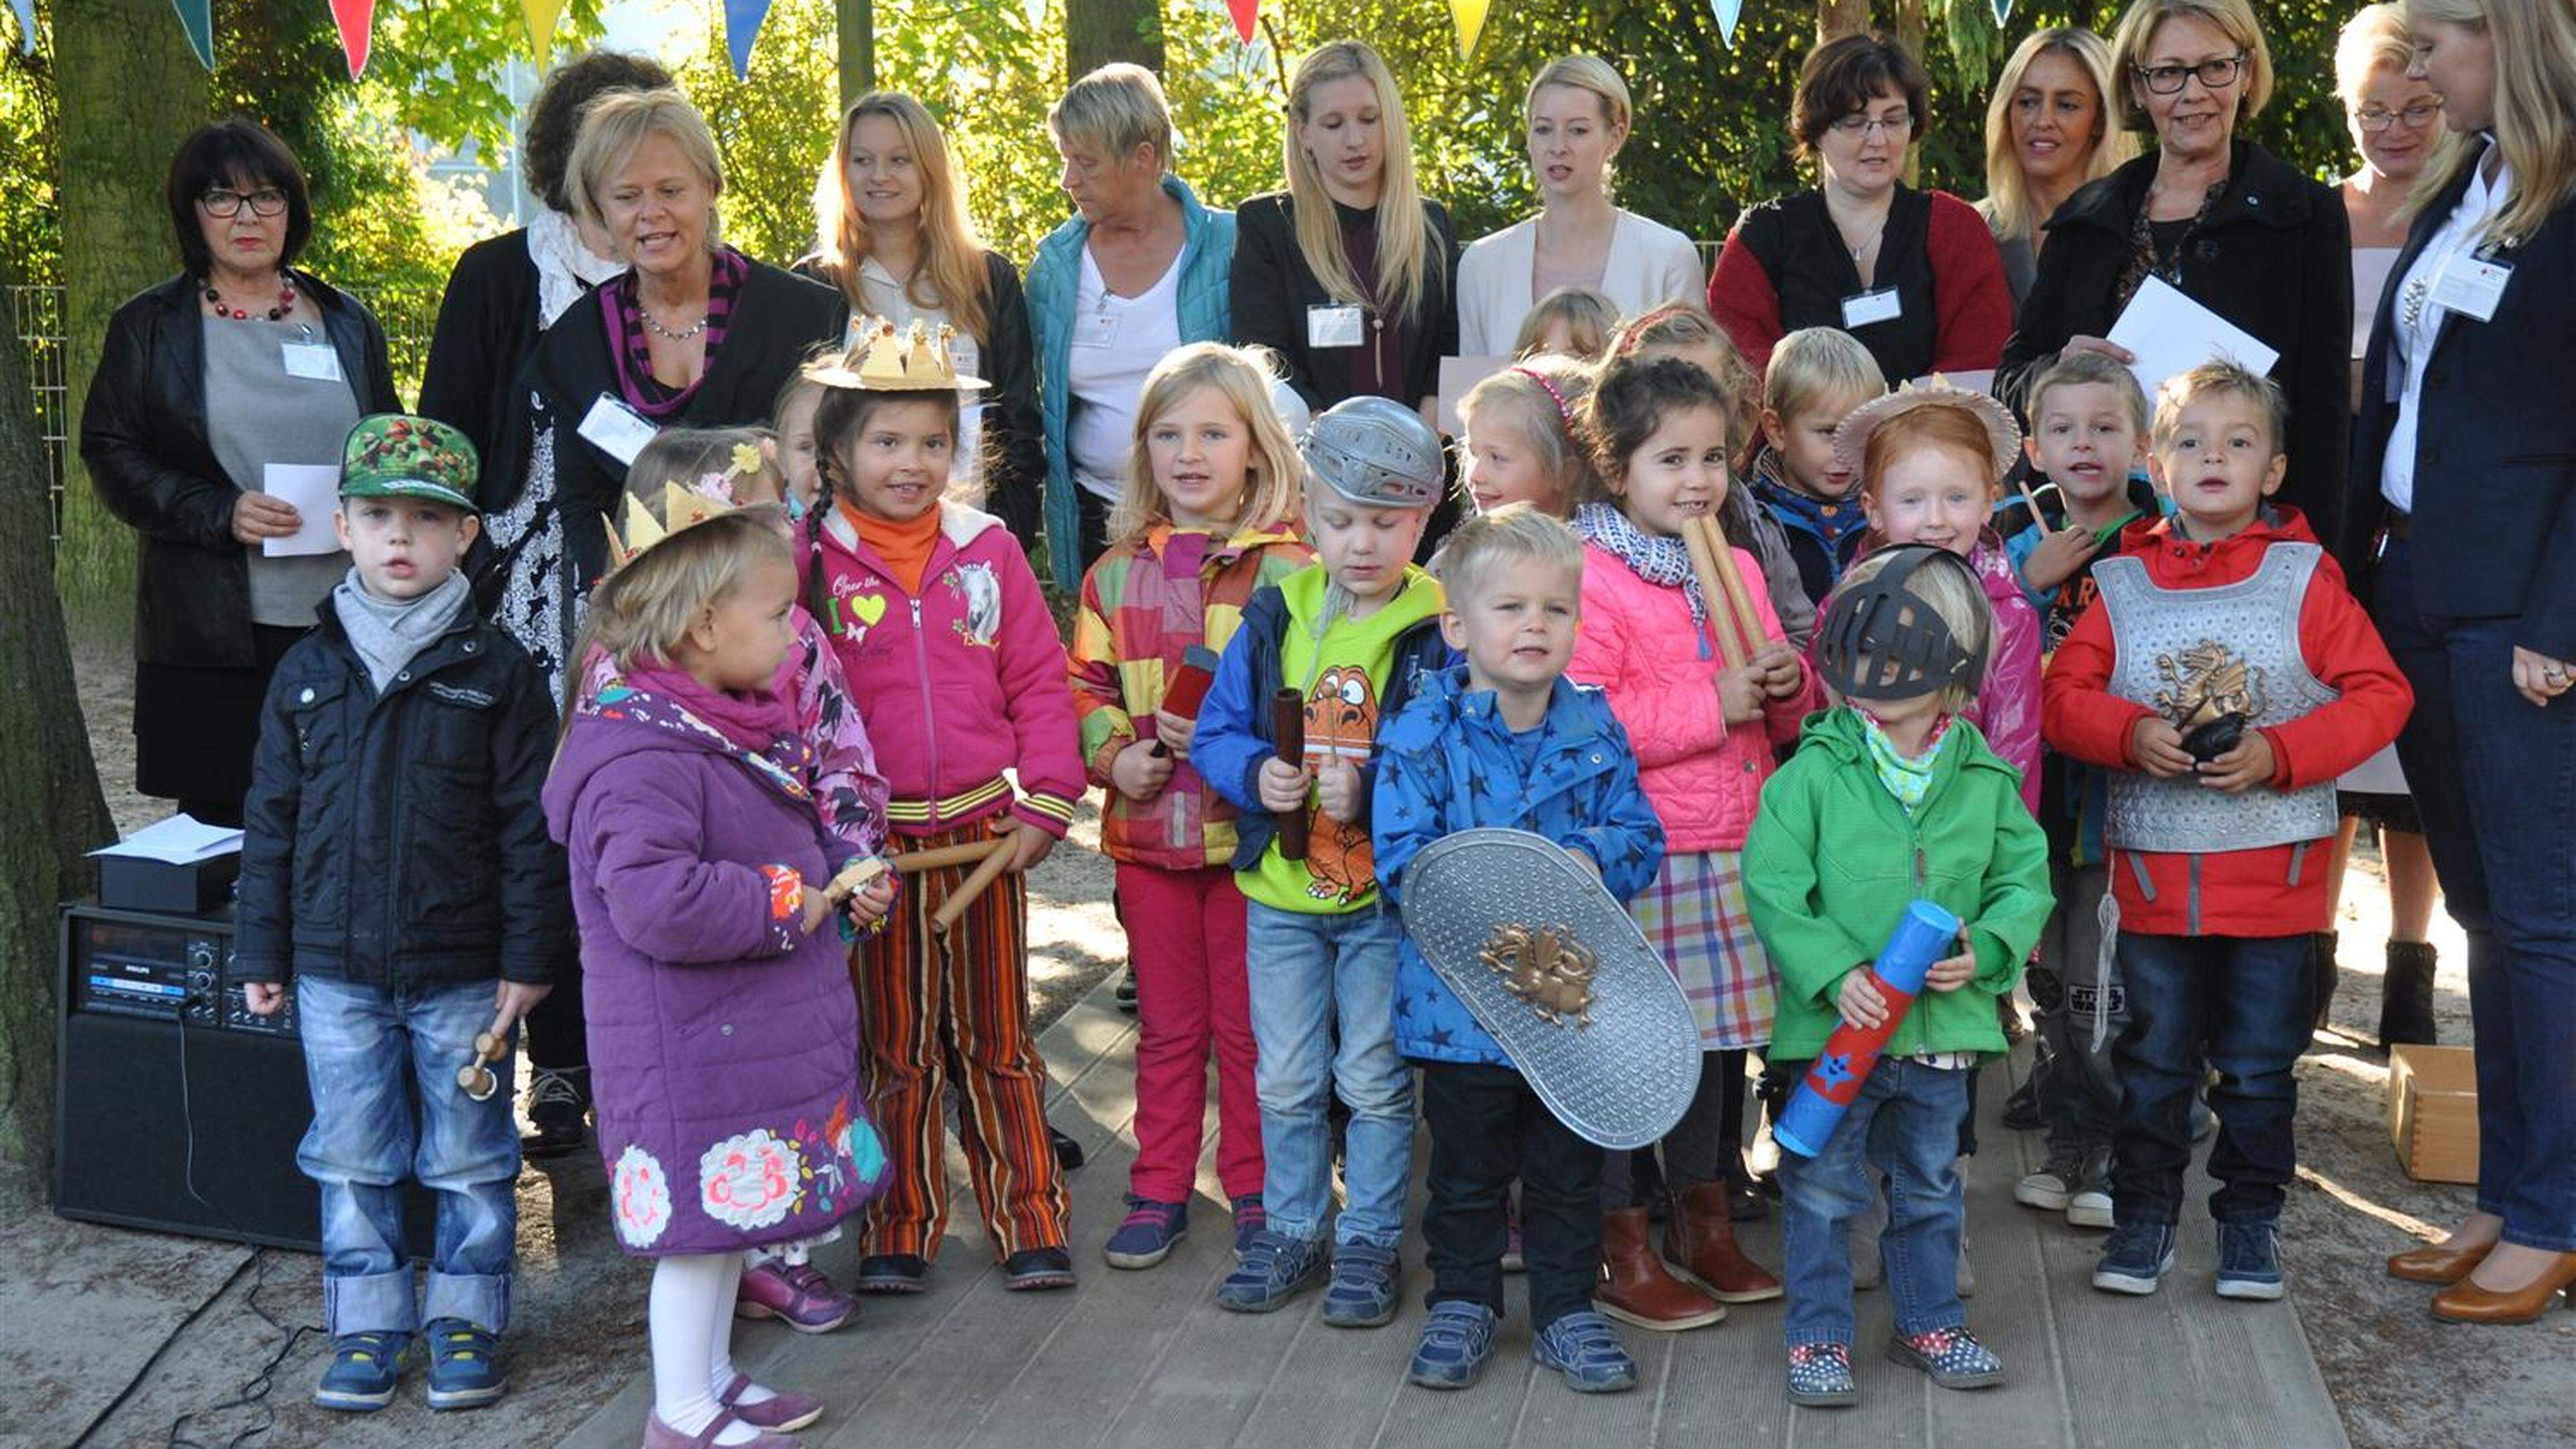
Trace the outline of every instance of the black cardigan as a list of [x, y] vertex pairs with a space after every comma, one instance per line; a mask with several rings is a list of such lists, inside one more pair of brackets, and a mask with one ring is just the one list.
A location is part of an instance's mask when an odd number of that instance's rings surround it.
[[[2351, 261], [2348, 219], [2338, 194], [2241, 138], [2233, 144], [2228, 182], [2206, 221], [2188, 232], [2181, 244], [2181, 290], [2281, 353], [2271, 374], [2287, 394], [2290, 410], [2287, 477], [2280, 497], [2301, 509], [2320, 540], [2350, 571], [2368, 543], [2366, 518], [2358, 535], [2345, 516], [2344, 481], [2350, 438]], [[2130, 258], [2130, 231], [2157, 169], [2152, 152], [2081, 188], [2049, 219], [2049, 236], [1998, 371], [1996, 394], [2019, 406], [2022, 384], [2035, 363], [2076, 335], [2104, 336], [2117, 318], [2116, 281]]]
[[[2513, 269], [2491, 321], [2453, 314], [2441, 325], [2418, 399], [2411, 542], [2416, 558], [2414, 607], [2436, 619], [2515, 618], [2514, 643], [2557, 660], [2576, 660], [2576, 405], [2576, 225], [2576, 201], [2561, 204], [2530, 239], [2497, 255]], [[2405, 377], [2394, 343], [2395, 285], [2380, 300], [2369, 337], [2346, 512], [2366, 530], [2387, 513], [2378, 487]], [[2476, 160], [2466, 158], [2439, 198], [2417, 216], [2390, 277], [2401, 278], [2459, 203]]]
[[524, 479], [530, 410], [520, 371], [539, 340], [539, 275], [523, 228], [472, 245], [459, 256], [445, 289], [424, 369], [419, 412], [458, 427], [475, 445], [481, 465], [478, 505], [489, 513], [515, 504]]
[[[579, 435], [581, 421], [601, 394], [619, 395], [599, 290], [575, 301], [544, 334], [522, 370], [522, 385], [544, 396], [553, 420], [555, 504], [564, 519], [566, 544], [582, 588], [596, 578], [607, 562], [603, 521], [623, 488], [627, 464]], [[751, 260], [722, 342], [690, 400], [662, 426], [719, 427], [764, 424], [783, 385], [817, 344], [838, 344], [846, 329], [848, 312], [838, 292]]]
[[[136, 657], [138, 664], [250, 669], [258, 663], [250, 609], [247, 551], [231, 531], [234, 500], [260, 482], [229, 479], [209, 444], [204, 371], [204, 326], [198, 282], [184, 273], [135, 295], [114, 313], [83, 405], [79, 447], [93, 486], [109, 511], [143, 535], [137, 579]], [[364, 304], [299, 270], [291, 272], [299, 297], [320, 309], [323, 325], [361, 414], [400, 411], [382, 328]]]
[[[1238, 206], [1230, 276], [1231, 327], [1236, 343], [1268, 346], [1282, 358], [1290, 385], [1311, 409], [1318, 412], [1355, 394], [1345, 361], [1349, 349], [1330, 349], [1323, 362], [1307, 347], [1306, 308], [1334, 302], [1309, 267], [1298, 244], [1292, 200], [1285, 191], [1255, 196]], [[1459, 249], [1451, 219], [1440, 203], [1423, 200], [1437, 258], [1417, 321], [1399, 328], [1399, 375], [1381, 395], [1412, 406], [1437, 392], [1439, 360], [1459, 350], [1457, 279]], [[1347, 217], [1361, 214], [1338, 208]]]
[[[1047, 471], [1044, 431], [1039, 412], [1034, 342], [1019, 273], [1008, 257], [988, 249], [986, 258], [986, 335], [977, 338], [984, 378], [991, 386], [983, 446], [988, 465], [985, 484], [987, 506], [1035, 556], [1043, 529], [1042, 492]], [[811, 254], [794, 265], [794, 274], [840, 289], [835, 270]]]

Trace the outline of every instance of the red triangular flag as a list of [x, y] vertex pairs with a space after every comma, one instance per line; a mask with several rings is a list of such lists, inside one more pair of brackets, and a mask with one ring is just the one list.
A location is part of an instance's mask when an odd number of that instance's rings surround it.
[[1253, 42], [1260, 0], [1226, 0], [1237, 33], [1241, 42], [1248, 45]]
[[374, 0], [330, 0], [330, 6], [352, 80], [359, 79], [366, 67], [370, 56], [372, 20], [375, 7]]

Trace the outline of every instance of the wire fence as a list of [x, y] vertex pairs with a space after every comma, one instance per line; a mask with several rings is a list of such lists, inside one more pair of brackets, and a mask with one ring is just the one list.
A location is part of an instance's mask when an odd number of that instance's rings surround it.
[[44, 449], [52, 538], [60, 540], [65, 451], [70, 421], [64, 290], [54, 286], [13, 285], [7, 288], [11, 329], [23, 356], [38, 434]]

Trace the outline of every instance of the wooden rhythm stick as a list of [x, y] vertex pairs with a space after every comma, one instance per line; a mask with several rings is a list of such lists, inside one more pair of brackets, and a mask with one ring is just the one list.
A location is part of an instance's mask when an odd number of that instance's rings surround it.
[[510, 1048], [508, 1027], [503, 1017], [496, 1015], [492, 1029], [477, 1034], [473, 1044], [474, 1055], [457, 1073], [457, 1086], [471, 1101], [480, 1102], [490, 1099], [498, 1089], [498, 1077], [490, 1068], [506, 1056]]
[[2030, 512], [2032, 523], [2040, 528], [2043, 535], [2049, 532], [2038, 499], [2028, 483], [2026, 474], [2016, 476], [2015, 483]]
[[[1011, 864], [1017, 842], [1016, 832], [996, 836], [986, 843], [988, 849], [981, 863], [942, 904], [931, 920], [934, 932], [943, 936], [976, 900]], [[1035, 828], [1022, 823], [1018, 828], [1022, 830]]]
[[[1295, 688], [1283, 687], [1275, 691], [1270, 702], [1274, 749], [1282, 760], [1302, 771], [1304, 759], [1304, 698]], [[1294, 862], [1305, 860], [1309, 844], [1308, 818], [1303, 801], [1296, 810], [1276, 813], [1278, 846], [1283, 859]]]
[[851, 862], [828, 883], [825, 892], [827, 900], [836, 908], [888, 871], [886, 861], [876, 857], [862, 857]]
[[[1734, 613], [1735, 596], [1726, 589], [1725, 580], [1733, 573], [1731, 553], [1713, 552], [1709, 537], [1699, 519], [1685, 525], [1681, 533], [1701, 589], [1703, 605], [1725, 669], [1743, 668], [1749, 661], [1749, 652], [1742, 641], [1739, 618]], [[1721, 538], [1717, 548], [1725, 548]]]
[[968, 842], [896, 855], [893, 868], [902, 874], [914, 874], [929, 870], [980, 862], [1006, 842], [998, 838]]
[[1726, 594], [1730, 613], [1742, 635], [1747, 661], [1766, 643], [1765, 631], [1741, 570], [1736, 565], [1732, 546], [1725, 537], [1715, 517], [1709, 516], [1696, 521], [1705, 532], [1722, 588]]

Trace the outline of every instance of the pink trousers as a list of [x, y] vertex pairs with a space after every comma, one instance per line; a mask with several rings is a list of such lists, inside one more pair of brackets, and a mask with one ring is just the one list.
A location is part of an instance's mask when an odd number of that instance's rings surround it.
[[1218, 1174], [1228, 1199], [1261, 1194], [1264, 1171], [1246, 971], [1246, 903], [1227, 868], [1168, 870], [1121, 861], [1116, 868], [1117, 908], [1129, 939], [1138, 997], [1136, 1159], [1131, 1172], [1131, 1192], [1161, 1202], [1185, 1202], [1192, 1194], [1202, 1139], [1207, 1065], [1212, 1047], [1218, 1076], [1219, 1126]]

